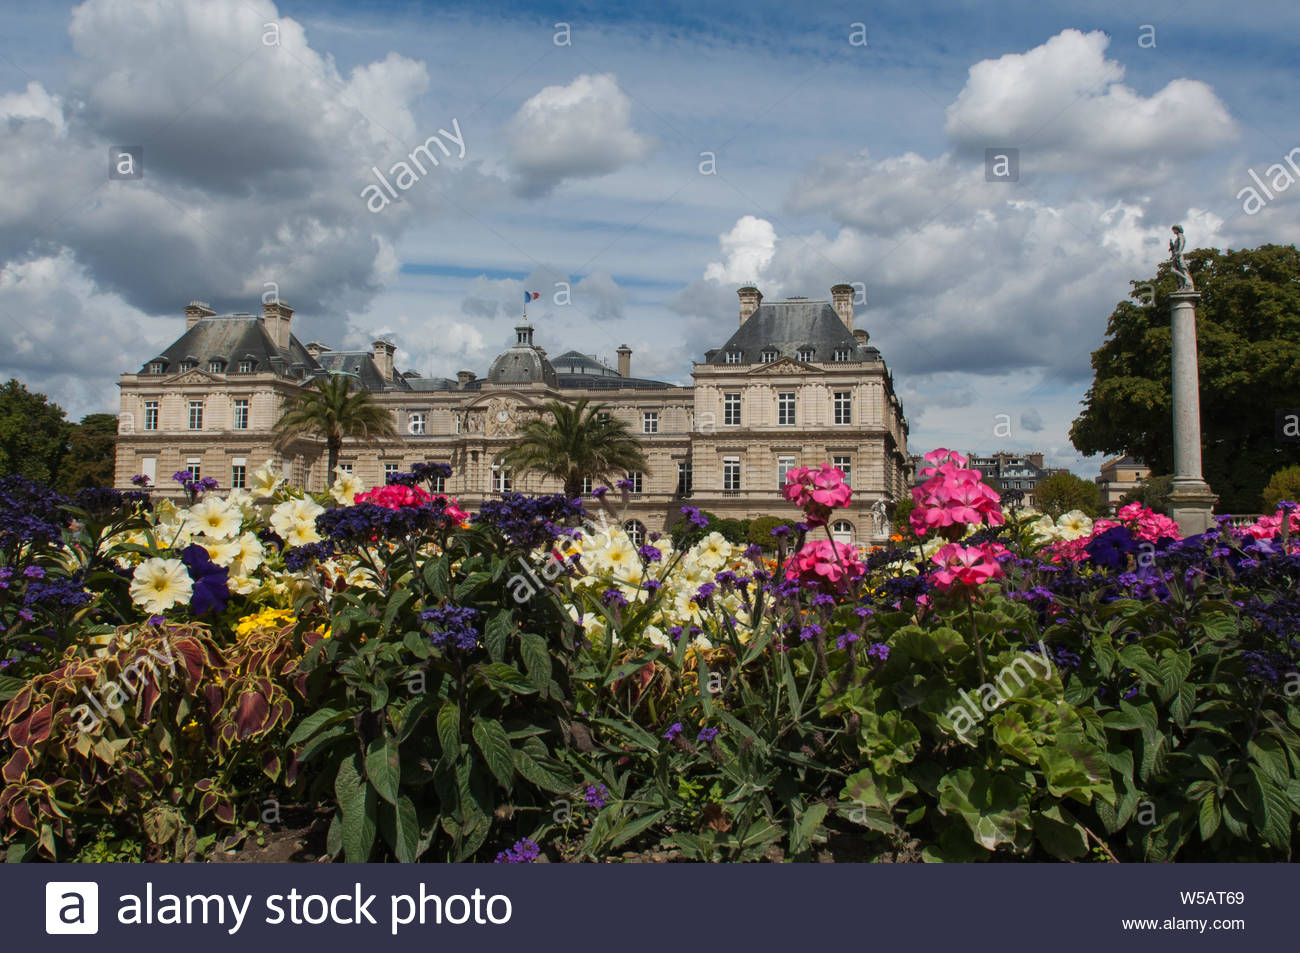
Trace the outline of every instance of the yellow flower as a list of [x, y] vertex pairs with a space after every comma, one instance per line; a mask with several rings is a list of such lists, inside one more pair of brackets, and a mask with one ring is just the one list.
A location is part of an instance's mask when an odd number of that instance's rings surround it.
[[188, 602], [192, 594], [192, 582], [184, 565], [180, 560], [152, 557], [136, 568], [129, 590], [133, 601], [151, 614], [160, 614], [180, 602]]
[[244, 637], [255, 631], [265, 629], [280, 629], [294, 621], [294, 616], [292, 610], [271, 608], [265, 608], [256, 613], [242, 617], [234, 628], [237, 636]]

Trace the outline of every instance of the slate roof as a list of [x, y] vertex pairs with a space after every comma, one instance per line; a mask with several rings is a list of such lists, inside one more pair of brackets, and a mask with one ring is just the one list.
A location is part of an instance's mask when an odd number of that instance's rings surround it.
[[489, 382], [495, 384], [524, 384], [542, 382], [553, 387], [558, 387], [558, 381], [555, 369], [549, 360], [537, 351], [535, 346], [524, 344], [517, 344], [498, 355], [492, 363], [487, 376]]
[[721, 348], [706, 352], [705, 364], [727, 364], [726, 355], [730, 352], [741, 351], [741, 363], [762, 363], [762, 352], [775, 350], [779, 357], [795, 358], [800, 349], [812, 348], [814, 362], [830, 362], [836, 350], [849, 349], [853, 360], [879, 360], [880, 351], [869, 345], [859, 345], [850, 330], [846, 328], [829, 301], [805, 299], [764, 301], [733, 334]]
[[407, 383], [399, 374], [393, 383], [386, 381], [373, 359], [371, 352], [365, 351], [327, 351], [320, 354], [316, 360], [324, 372], [352, 374], [356, 376], [363, 387], [368, 390], [379, 391], [391, 388], [406, 389], [403, 385]]
[[146, 362], [139, 373], [148, 374], [150, 365], [157, 361], [164, 362], [163, 374], [175, 374], [184, 361], [193, 361], [198, 369], [205, 371], [213, 359], [224, 361], [228, 372], [234, 372], [242, 360], [254, 360], [253, 372], [275, 371], [281, 377], [297, 376], [292, 372], [295, 364], [301, 368], [303, 377], [319, 371], [319, 366], [297, 339], [291, 336], [289, 346], [282, 351], [276, 347], [259, 317], [250, 315], [207, 316], [187, 330], [162, 353]]
[[609, 390], [628, 389], [659, 389], [677, 386], [662, 381], [632, 377], [625, 378], [614, 369], [602, 363], [598, 359], [575, 350], [570, 350], [552, 360], [560, 388], [565, 389]]
[[603, 364], [591, 355], [587, 355], [575, 350], [570, 350], [551, 360], [552, 364], [559, 375], [592, 375], [600, 377], [619, 377], [618, 371]]

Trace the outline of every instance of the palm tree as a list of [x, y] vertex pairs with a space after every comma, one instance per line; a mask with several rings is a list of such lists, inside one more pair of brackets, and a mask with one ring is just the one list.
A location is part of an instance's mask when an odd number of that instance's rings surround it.
[[528, 421], [521, 429], [515, 443], [498, 456], [498, 464], [522, 474], [536, 473], [562, 480], [565, 495], [571, 498], [580, 496], [584, 479], [600, 480], [628, 472], [645, 471], [648, 462], [639, 443], [632, 435], [625, 424], [606, 413], [604, 405], [589, 406], [588, 398], [571, 405], [556, 400], [543, 407], [553, 418]]
[[373, 394], [366, 390], [353, 391], [353, 375], [332, 374], [316, 378], [293, 395], [275, 426], [276, 446], [282, 449], [298, 437], [322, 439], [326, 442], [328, 484], [335, 482], [339, 456], [345, 437], [367, 441], [398, 436], [391, 413], [376, 402]]

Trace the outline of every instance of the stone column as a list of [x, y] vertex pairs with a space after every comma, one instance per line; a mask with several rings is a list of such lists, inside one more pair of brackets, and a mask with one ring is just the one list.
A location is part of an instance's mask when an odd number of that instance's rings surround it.
[[1184, 537], [1205, 532], [1212, 526], [1212, 509], [1217, 497], [1203, 478], [1202, 470], [1197, 343], [1194, 306], [1201, 296], [1193, 290], [1181, 290], [1170, 293], [1172, 345], [1171, 362], [1173, 420], [1174, 472], [1170, 497], [1174, 517]]

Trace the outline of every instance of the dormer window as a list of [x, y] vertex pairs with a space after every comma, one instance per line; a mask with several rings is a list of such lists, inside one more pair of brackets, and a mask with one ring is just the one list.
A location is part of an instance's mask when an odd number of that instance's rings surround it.
[[238, 367], [238, 373], [243, 374], [251, 374], [254, 370], [254, 361], [245, 359], [239, 362]]
[[155, 361], [150, 363], [149, 368], [149, 373], [155, 375], [160, 375], [164, 373], [165, 364], [161, 361]]
[[762, 363], [771, 363], [776, 361], [778, 354], [777, 350], [765, 349], [761, 354]]
[[208, 362], [207, 369], [210, 374], [220, 374], [224, 372], [225, 366], [225, 362], [219, 359], [215, 359]]
[[725, 355], [725, 363], [730, 364], [740, 364], [742, 361], [742, 352], [738, 351], [728, 351]]
[[196, 362], [188, 360], [180, 362], [179, 369], [182, 373], [194, 370], [196, 366]]
[[842, 348], [834, 350], [833, 360], [837, 362], [845, 362], [851, 360], [851, 350]]
[[814, 349], [810, 348], [800, 348], [797, 353], [798, 360], [802, 362], [812, 362], [814, 358]]

